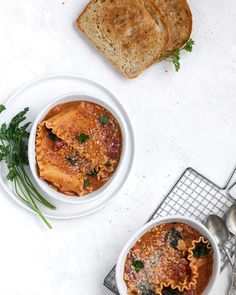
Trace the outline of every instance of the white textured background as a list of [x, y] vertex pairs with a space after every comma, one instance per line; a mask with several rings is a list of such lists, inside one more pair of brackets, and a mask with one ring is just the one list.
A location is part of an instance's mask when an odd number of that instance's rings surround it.
[[[78, 74], [101, 83], [114, 92], [126, 109], [131, 119], [135, 131], [136, 141], [136, 149], [135, 162], [130, 177], [123, 188], [111, 204], [101, 211], [91, 216], [71, 221], [55, 221], [53, 230], [49, 231], [32, 215], [19, 207], [8, 198], [1, 189], [0, 208], [0, 295], [107, 295], [111, 293], [102, 285], [103, 277], [113, 264], [123, 245], [134, 231], [142, 225], [167, 192], [175, 180], [187, 166], [191, 166], [208, 176], [222, 186], [236, 162], [236, 0], [221, 0], [191, 1], [194, 20], [193, 38], [197, 42], [192, 54], [183, 53], [180, 73], [175, 73], [171, 64], [164, 62], [149, 69], [139, 79], [127, 81], [74, 29], [74, 21], [88, 1], [82, 0], [1, 0], [0, 7], [0, 102], [4, 100], [23, 83], [40, 76], [58, 73]], [[226, 294], [229, 280], [227, 270], [221, 277], [212, 295]]]

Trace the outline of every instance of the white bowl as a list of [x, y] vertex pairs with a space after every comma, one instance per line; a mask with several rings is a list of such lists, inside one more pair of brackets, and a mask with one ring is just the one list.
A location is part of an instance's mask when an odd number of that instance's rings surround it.
[[178, 222], [184, 223], [189, 225], [195, 229], [209, 240], [213, 248], [214, 253], [213, 256], [213, 271], [208, 285], [203, 294], [206, 295], [209, 293], [217, 279], [220, 272], [220, 254], [219, 249], [212, 235], [204, 225], [197, 221], [193, 219], [185, 217], [179, 216], [168, 216], [163, 218], [159, 218], [146, 224], [135, 233], [129, 240], [124, 247], [120, 254], [116, 267], [116, 281], [117, 285], [120, 295], [127, 295], [127, 289], [125, 281], [123, 279], [125, 261], [127, 256], [130, 249], [141, 236], [146, 232], [155, 226], [159, 224], [167, 223]]
[[[134, 153], [134, 141], [132, 128], [129, 120], [124, 110], [121, 105], [117, 105], [117, 110], [115, 110], [105, 102], [92, 94], [84, 93], [70, 93], [52, 101], [39, 113], [33, 124], [30, 134], [28, 149], [29, 164], [33, 177], [42, 190], [53, 198], [68, 203], [79, 203], [83, 204], [94, 200], [106, 194], [113, 195], [119, 190], [125, 181], [130, 171], [132, 165]], [[119, 123], [121, 128], [123, 142], [122, 143], [122, 151], [119, 164], [115, 172], [110, 179], [104, 186], [97, 190], [82, 197], [74, 196], [68, 196], [54, 189], [45, 181], [40, 178], [37, 171], [37, 167], [35, 151], [35, 141], [38, 124], [43, 120], [48, 112], [55, 106], [64, 102], [79, 101], [82, 100], [89, 101], [100, 105], [106, 108], [112, 113]]]

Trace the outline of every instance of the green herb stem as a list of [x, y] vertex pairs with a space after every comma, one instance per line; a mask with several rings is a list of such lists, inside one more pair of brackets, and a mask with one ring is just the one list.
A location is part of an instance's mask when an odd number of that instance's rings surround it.
[[[6, 123], [0, 125], [0, 161], [4, 161], [8, 168], [8, 173], [6, 177], [8, 180], [12, 181], [14, 190], [17, 197], [19, 199], [26, 205], [32, 209], [44, 222], [49, 228], [52, 228], [50, 224], [44, 216], [38, 207], [37, 202], [41, 203], [43, 205], [48, 208], [52, 209], [56, 209], [56, 207], [45, 199], [36, 188], [33, 184], [25, 170], [25, 166], [28, 165], [27, 148], [27, 140], [29, 136], [27, 129], [30, 124], [29, 122], [22, 125], [20, 124], [26, 119], [25, 115], [29, 109], [25, 107], [25, 109], [12, 118], [11, 122], [7, 125]], [[5, 110], [5, 106], [0, 105], [0, 113]]]
[[174, 66], [176, 71], [178, 72], [180, 68], [180, 64], [181, 52], [182, 51], [184, 50], [188, 52], [192, 52], [193, 46], [194, 44], [195, 46], [195, 42], [190, 38], [185, 44], [184, 47], [180, 48], [178, 48], [175, 50], [171, 52], [165, 52], [162, 56], [162, 58], [167, 60], [168, 61], [172, 62]]
[[32, 194], [34, 194], [38, 201], [50, 209], [51, 209], [55, 210], [56, 208], [56, 207], [45, 199], [37, 190], [32, 183], [27, 174], [23, 166], [22, 165], [21, 170], [25, 181], [32, 191]]
[[[44, 221], [47, 226], [51, 229], [52, 227], [48, 221], [46, 219], [39, 209], [34, 199], [35, 199], [42, 203], [28, 188], [23, 179], [21, 174], [19, 172], [18, 177], [17, 179], [16, 177], [18, 187], [20, 188], [21, 192], [26, 200], [27, 200], [30, 208], [38, 214], [40, 218]], [[19, 195], [21, 200], [22, 198], [20, 194], [16, 195], [19, 197]], [[24, 191], [23, 189], [24, 187]]]

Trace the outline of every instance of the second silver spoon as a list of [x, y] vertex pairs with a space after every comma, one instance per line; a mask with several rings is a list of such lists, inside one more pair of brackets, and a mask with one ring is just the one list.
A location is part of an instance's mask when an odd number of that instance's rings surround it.
[[214, 237], [219, 247], [221, 247], [225, 252], [231, 265], [233, 265], [233, 261], [229, 253], [225, 247], [225, 243], [228, 241], [229, 237], [229, 232], [222, 218], [216, 215], [212, 214], [210, 215], [209, 215], [206, 222], [206, 226], [211, 233]]
[[228, 294], [231, 295], [236, 295], [236, 204], [233, 204], [227, 213], [226, 218], [226, 224], [229, 231], [234, 235], [235, 243], [235, 254], [233, 266], [232, 271], [232, 280], [230, 289]]

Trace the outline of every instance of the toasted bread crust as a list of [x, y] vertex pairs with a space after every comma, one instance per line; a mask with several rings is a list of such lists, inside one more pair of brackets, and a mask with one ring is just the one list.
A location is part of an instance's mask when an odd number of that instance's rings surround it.
[[[116, 67], [128, 78], [134, 78], [155, 62], [165, 49], [168, 42], [168, 32], [166, 24], [158, 10], [151, 0], [118, 0], [92, 0], [87, 6], [77, 20], [77, 26], [98, 49], [103, 52]], [[155, 21], [150, 11], [150, 9], [155, 15]]]
[[192, 14], [188, 2], [185, 0], [151, 0], [158, 8], [160, 12], [165, 19], [167, 26], [168, 26], [169, 38], [168, 44], [166, 49], [167, 53], [169, 50], [170, 52], [182, 47], [188, 40], [191, 34], [192, 30]]

